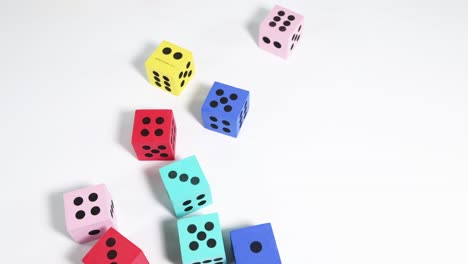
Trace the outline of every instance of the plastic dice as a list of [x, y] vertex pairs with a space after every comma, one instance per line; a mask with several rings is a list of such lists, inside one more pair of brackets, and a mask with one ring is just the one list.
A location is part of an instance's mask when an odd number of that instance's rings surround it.
[[195, 73], [195, 68], [192, 54], [190, 51], [176, 45], [167, 41], [163, 41], [150, 57], [149, 57], [145, 63], [146, 70], [148, 79], [151, 84], [175, 95], [179, 95], [193, 77]]
[[191, 217], [178, 220], [177, 224], [182, 258], [182, 264], [199, 264], [203, 263], [220, 264], [226, 264], [226, 258], [222, 235], [218, 214], [216, 213], [211, 214]]
[[304, 17], [301, 15], [286, 8], [276, 5], [270, 12], [263, 21], [260, 26], [259, 33], [259, 47], [273, 54], [286, 59], [297, 45], [297, 43], [300, 39], [302, 29], [304, 21]]
[[114, 205], [110, 194], [104, 184], [79, 189], [64, 194], [64, 201], [66, 225], [68, 231], [72, 238], [79, 243], [84, 243], [98, 239], [110, 228], [115, 226], [115, 222]]
[[149, 264], [149, 262], [140, 248], [139, 248], [113, 228], [110, 228], [99, 240], [83, 258], [83, 264], [102, 264], [104, 263], [115, 264], [119, 263], [124, 264]]
[[212, 198], [210, 188], [208, 183], [196, 157], [195, 156], [191, 156], [175, 162], [161, 168], [160, 169], [160, 175], [174, 209], [176, 217], [181, 217], [193, 212], [208, 205], [212, 204]]
[[201, 109], [203, 124], [205, 128], [233, 137], [237, 137], [249, 110], [249, 101], [250, 93], [248, 91], [218, 82], [215, 82], [208, 94], [203, 104]]
[[132, 137], [132, 144], [137, 157], [140, 160], [174, 160], [176, 143], [176, 124], [172, 110], [136, 110], [135, 113], [134, 123]]
[[257, 264], [261, 263], [276, 264], [281, 264], [281, 261], [271, 224], [268, 223], [230, 231], [230, 237], [236, 264]]

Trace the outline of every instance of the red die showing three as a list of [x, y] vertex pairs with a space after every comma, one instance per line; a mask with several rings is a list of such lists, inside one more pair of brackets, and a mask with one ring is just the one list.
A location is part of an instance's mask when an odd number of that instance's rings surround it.
[[132, 144], [137, 157], [140, 160], [175, 160], [176, 130], [176, 126], [174, 116], [172, 110], [159, 109], [157, 110], [136, 110], [135, 114], [132, 138]]
[[115, 264], [119, 263], [124, 264], [149, 264], [149, 262], [144, 254], [140, 248], [139, 248], [113, 228], [110, 228], [98, 241], [91, 249], [82, 260], [84, 264], [101, 264], [106, 263]]

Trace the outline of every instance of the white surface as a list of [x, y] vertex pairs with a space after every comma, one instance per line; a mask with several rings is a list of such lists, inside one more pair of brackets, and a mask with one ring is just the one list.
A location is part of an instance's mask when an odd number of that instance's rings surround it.
[[[85, 185], [106, 183], [115, 199], [120, 231], [143, 249], [151, 263], [178, 263], [180, 258], [173, 230], [174, 218], [164, 205], [165, 198], [156, 171], [164, 162], [137, 162], [129, 146], [133, 110], [137, 108], [174, 108], [178, 126], [178, 158], [197, 154], [212, 186], [215, 204], [202, 212], [219, 211], [224, 229], [272, 221], [284, 264], [309, 263], [409, 264], [420, 263], [468, 263], [468, 192], [468, 122], [468, 1], [458, 0], [339, 1], [283, 1], [278, 3], [304, 14], [306, 20], [301, 42], [290, 59], [283, 61], [257, 48], [252, 37], [253, 25], [275, 1], [173, 1], [59, 1], [5, 0], [0, 3], [0, 100], [2, 180], [1, 205], [2, 263], [78, 263], [90, 246], [76, 245], [65, 232], [61, 193]], [[251, 90], [251, 109], [238, 140], [205, 130], [198, 120], [199, 108], [207, 89], [216, 80]], [[180, 97], [171, 96], [149, 85], [142, 75], [143, 61], [164, 38], [193, 51], [198, 73]]]

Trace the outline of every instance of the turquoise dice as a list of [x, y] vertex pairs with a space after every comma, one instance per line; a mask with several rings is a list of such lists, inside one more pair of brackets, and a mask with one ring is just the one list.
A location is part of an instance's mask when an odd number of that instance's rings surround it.
[[204, 263], [217, 264], [226, 264], [226, 257], [218, 213], [189, 217], [178, 220], [177, 225], [179, 237], [182, 260], [182, 264], [200, 264]]
[[212, 198], [210, 188], [208, 183], [197, 159], [196, 156], [191, 156], [160, 168], [160, 175], [173, 207], [176, 217], [182, 217], [206, 206], [212, 204]]

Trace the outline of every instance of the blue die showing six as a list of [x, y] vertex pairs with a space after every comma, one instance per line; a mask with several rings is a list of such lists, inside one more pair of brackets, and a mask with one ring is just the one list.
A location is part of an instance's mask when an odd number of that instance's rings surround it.
[[261, 263], [276, 264], [281, 264], [281, 261], [271, 224], [269, 223], [243, 228], [231, 231], [230, 235], [231, 237], [231, 242], [236, 264], [257, 264]]
[[221, 83], [215, 82], [212, 87], [203, 104], [201, 109], [203, 122], [204, 127], [211, 130], [234, 137], [237, 137], [245, 119], [249, 109], [249, 99], [250, 93], [248, 91]]

